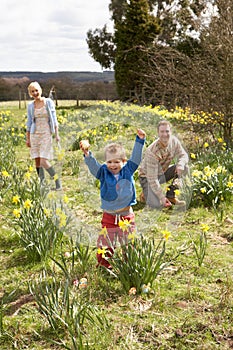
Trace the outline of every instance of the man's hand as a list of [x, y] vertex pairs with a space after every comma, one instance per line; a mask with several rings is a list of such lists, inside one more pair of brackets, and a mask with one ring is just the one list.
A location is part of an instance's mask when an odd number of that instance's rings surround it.
[[161, 202], [164, 207], [168, 207], [172, 206], [172, 204], [165, 196], [162, 200], [161, 198]]
[[179, 168], [176, 167], [176, 171], [175, 171], [179, 179], [182, 175], [183, 171], [183, 170]]

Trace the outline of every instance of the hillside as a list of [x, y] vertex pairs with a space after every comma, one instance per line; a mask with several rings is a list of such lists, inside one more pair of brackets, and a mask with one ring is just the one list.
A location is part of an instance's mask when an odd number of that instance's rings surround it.
[[16, 71], [11, 71], [7, 72], [1, 71], [0, 73], [0, 77], [7, 81], [13, 80], [13, 81], [17, 80], [40, 81], [46, 82], [47, 80], [54, 79], [70, 79], [76, 82], [99, 81], [107, 81], [109, 82], [114, 81], [114, 71], [92, 72], [89, 71], [73, 72], [66, 71], [62, 72], [38, 72]]

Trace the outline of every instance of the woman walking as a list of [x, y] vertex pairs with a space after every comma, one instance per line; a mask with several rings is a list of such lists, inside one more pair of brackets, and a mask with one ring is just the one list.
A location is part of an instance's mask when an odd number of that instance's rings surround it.
[[29, 96], [34, 99], [28, 106], [27, 113], [26, 136], [26, 144], [30, 149], [31, 158], [35, 160], [36, 169], [41, 182], [42, 183], [44, 179], [44, 168], [55, 181], [55, 189], [60, 190], [62, 189], [60, 181], [54, 169], [48, 161], [53, 159], [52, 134], [55, 134], [56, 141], [59, 142], [60, 140], [58, 128], [58, 124], [54, 102], [49, 98], [42, 97], [42, 89], [38, 82], [31, 82], [28, 87]]

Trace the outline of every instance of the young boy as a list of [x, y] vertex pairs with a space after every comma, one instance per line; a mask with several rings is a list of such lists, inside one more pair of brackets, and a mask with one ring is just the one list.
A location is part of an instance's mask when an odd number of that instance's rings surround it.
[[134, 147], [130, 159], [126, 162], [126, 154], [123, 146], [116, 143], [109, 144], [105, 149], [105, 163], [101, 165], [94, 157], [89, 149], [89, 145], [88, 141], [80, 141], [80, 147], [84, 154], [85, 161], [92, 175], [96, 177], [100, 182], [100, 188], [101, 206], [103, 213], [101, 224], [103, 229], [97, 240], [97, 247], [101, 249], [105, 248], [105, 254], [97, 252], [97, 256], [98, 266], [103, 266], [111, 270], [109, 259], [113, 254], [117, 238], [121, 244], [124, 242], [123, 235], [128, 232], [122, 230], [119, 226], [119, 221], [125, 221], [130, 224], [130, 231], [135, 230], [135, 216], [131, 205], [136, 205], [136, 196], [135, 185], [133, 175], [140, 163], [142, 158], [142, 152], [145, 141], [145, 132], [138, 128]]

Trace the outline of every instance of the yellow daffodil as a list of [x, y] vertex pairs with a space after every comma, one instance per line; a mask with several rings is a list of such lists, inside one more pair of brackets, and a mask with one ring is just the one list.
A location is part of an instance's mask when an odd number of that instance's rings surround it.
[[57, 157], [58, 161], [60, 161], [64, 159], [65, 155], [65, 150], [59, 150], [58, 155], [57, 153]]
[[207, 189], [206, 191], [206, 187], [202, 187], [201, 189], [200, 187], [200, 192], [204, 194], [205, 192], [206, 194]]
[[59, 216], [62, 214], [62, 211], [60, 207], [57, 207], [55, 211], [56, 215]]
[[106, 250], [103, 246], [102, 250], [101, 248], [98, 248], [97, 253], [102, 255], [103, 259], [105, 256]]
[[229, 188], [233, 188], [233, 182], [229, 181], [228, 183], [227, 181], [227, 187]]
[[69, 199], [67, 195], [64, 195], [63, 198], [64, 203], [68, 204], [67, 203], [69, 202]]
[[24, 176], [24, 177], [26, 180], [30, 180], [31, 174], [30, 172], [26, 172]]
[[2, 176], [5, 178], [9, 177], [11, 175], [5, 170], [2, 171]]
[[29, 199], [27, 199], [24, 203], [24, 208], [26, 209], [30, 209], [32, 206], [32, 201]]
[[14, 197], [13, 195], [12, 202], [12, 203], [17, 204], [19, 203], [20, 199], [21, 198], [17, 195], [15, 195]]
[[176, 196], [179, 196], [181, 192], [179, 189], [175, 189], [174, 192]]
[[118, 224], [121, 230], [124, 231], [128, 231], [128, 230], [131, 225], [131, 220], [125, 219], [126, 220], [122, 219], [124, 220], [120, 220]]
[[191, 153], [190, 156], [192, 159], [196, 159], [196, 155], [193, 153]]
[[162, 233], [163, 236], [166, 241], [171, 237], [171, 232], [167, 230], [163, 230]]
[[21, 215], [21, 213], [19, 209], [14, 209], [13, 211], [13, 215], [17, 218], [19, 218]]
[[216, 172], [217, 174], [221, 173], [225, 173], [226, 171], [225, 167], [221, 166], [219, 166], [216, 168]]
[[209, 231], [210, 227], [206, 224], [202, 223], [201, 226], [202, 231], [205, 232]]
[[56, 199], [56, 191], [52, 191], [48, 193], [47, 198], [50, 200]]
[[61, 213], [60, 218], [59, 226], [60, 228], [66, 226], [66, 221], [67, 217], [65, 213]]
[[107, 228], [105, 227], [103, 228], [102, 229], [99, 234], [99, 235], [103, 235], [105, 239], [108, 234]]
[[128, 240], [130, 240], [133, 244], [136, 236], [136, 232], [134, 230], [133, 232], [128, 234]]
[[46, 214], [46, 218], [47, 217], [51, 216], [51, 210], [46, 208], [43, 209], [45, 216]]
[[31, 172], [32, 172], [34, 168], [31, 166], [30, 165], [28, 171]]
[[209, 145], [206, 141], [203, 146], [205, 147], [203, 148], [208, 148], [209, 146]]
[[204, 168], [204, 172], [207, 177], [211, 177], [214, 173], [214, 170], [209, 167], [211, 166], [207, 166]]
[[218, 138], [218, 142], [221, 143], [225, 142], [224, 141], [222, 138]]
[[195, 169], [192, 173], [192, 176], [195, 177], [200, 178], [202, 176], [202, 172], [201, 171], [196, 169], [196, 171]]

